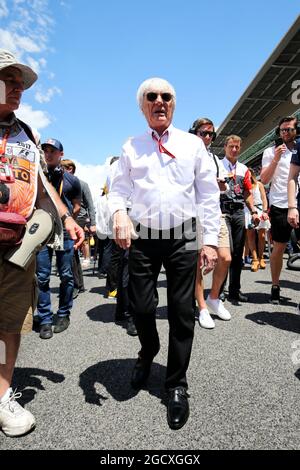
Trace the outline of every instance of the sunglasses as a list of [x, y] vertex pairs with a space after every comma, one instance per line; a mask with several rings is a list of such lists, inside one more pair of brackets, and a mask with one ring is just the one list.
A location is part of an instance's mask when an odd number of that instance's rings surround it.
[[284, 128], [280, 129], [280, 132], [283, 132], [281, 133], [286, 132], [292, 132], [296, 130], [295, 128], [287, 127], [289, 128]]
[[214, 137], [216, 135], [214, 131], [202, 131], [200, 130], [196, 133], [198, 134], [202, 137], [205, 137], [207, 135], [210, 137]]
[[146, 97], [149, 102], [153, 102], [158, 98], [156, 97], [161, 96], [162, 100], [166, 102], [170, 102], [171, 101], [173, 97], [172, 94], [165, 92], [167, 93], [161, 93], [159, 94], [154, 92], [150, 92], [146, 94]]

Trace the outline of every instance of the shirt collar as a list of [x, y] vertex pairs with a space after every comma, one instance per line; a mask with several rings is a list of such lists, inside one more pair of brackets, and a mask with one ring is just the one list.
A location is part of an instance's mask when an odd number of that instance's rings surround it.
[[11, 136], [16, 135], [22, 130], [22, 128], [19, 123], [15, 114], [13, 113], [11, 113], [5, 121], [1, 121], [0, 123], [0, 127], [3, 128], [11, 127], [11, 131], [10, 134]]
[[164, 132], [160, 137], [156, 131], [150, 128], [149, 127], [147, 131], [149, 135], [150, 133], [151, 139], [153, 134], [154, 135], [157, 137], [158, 141], [161, 137], [166, 136], [169, 138], [172, 133], [174, 129], [174, 126], [171, 124]]
[[224, 158], [224, 162], [226, 166], [226, 168], [229, 168], [230, 170], [231, 171], [235, 169], [236, 169], [238, 163], [238, 159], [235, 164], [233, 164], [228, 160], [226, 156]]

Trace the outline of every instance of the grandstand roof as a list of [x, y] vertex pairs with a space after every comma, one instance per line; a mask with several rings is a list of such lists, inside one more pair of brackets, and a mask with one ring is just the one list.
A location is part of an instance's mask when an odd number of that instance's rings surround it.
[[239, 135], [243, 140], [243, 152], [268, 133], [276, 126], [280, 117], [296, 113], [300, 106], [292, 103], [291, 95], [295, 91], [291, 86], [296, 79], [300, 79], [300, 15], [275, 49], [221, 125], [218, 127], [216, 139], [214, 143], [214, 151], [220, 156], [224, 153], [223, 149], [226, 136], [233, 134]]

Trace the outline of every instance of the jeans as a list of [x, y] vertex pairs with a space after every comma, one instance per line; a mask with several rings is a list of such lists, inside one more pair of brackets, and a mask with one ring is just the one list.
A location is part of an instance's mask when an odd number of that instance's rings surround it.
[[[74, 250], [74, 241], [66, 238], [64, 241], [64, 251], [55, 251], [58, 270], [60, 278], [59, 301], [59, 306], [57, 314], [59, 317], [68, 316], [73, 304], [73, 291], [74, 285], [72, 269], [72, 262]], [[53, 314], [51, 306], [50, 279], [53, 253], [53, 249], [47, 246], [46, 246], [37, 254], [37, 265], [36, 272], [38, 280], [39, 294], [37, 309], [38, 317], [41, 325], [53, 322]]]

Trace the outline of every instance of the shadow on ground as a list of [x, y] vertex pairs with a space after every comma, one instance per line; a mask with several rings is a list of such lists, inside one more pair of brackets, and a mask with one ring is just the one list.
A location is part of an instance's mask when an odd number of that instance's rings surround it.
[[[86, 313], [90, 320], [105, 323], [111, 323], [115, 321], [116, 303], [110, 304], [106, 303], [106, 304], [99, 305], [87, 311]], [[160, 320], [167, 320], [167, 307], [158, 307], [156, 313], [156, 318]]]
[[[138, 392], [132, 389], [130, 383], [131, 374], [136, 361], [136, 359], [114, 359], [97, 363], [90, 367], [80, 374], [79, 384], [84, 393], [86, 402], [95, 405], [102, 406], [110, 396], [117, 401], [121, 402], [129, 400], [136, 396]], [[146, 388], [150, 394], [162, 400], [164, 393], [164, 383], [166, 367], [154, 362], [152, 365], [151, 371]], [[96, 387], [97, 383], [101, 385], [107, 390], [107, 395], [97, 392]]]
[[300, 316], [296, 314], [281, 312], [273, 312], [262, 311], [246, 315], [245, 318], [254, 322], [259, 325], [269, 325], [282, 330], [298, 333], [300, 332]]
[[22, 368], [16, 367], [14, 373], [12, 384], [12, 389], [18, 388], [18, 391], [22, 391], [22, 397], [18, 400], [23, 407], [25, 405], [33, 400], [38, 390], [45, 390], [42, 378], [44, 378], [54, 383], [60, 383], [65, 380], [65, 376], [63, 374], [52, 372], [54, 371], [35, 368]]

